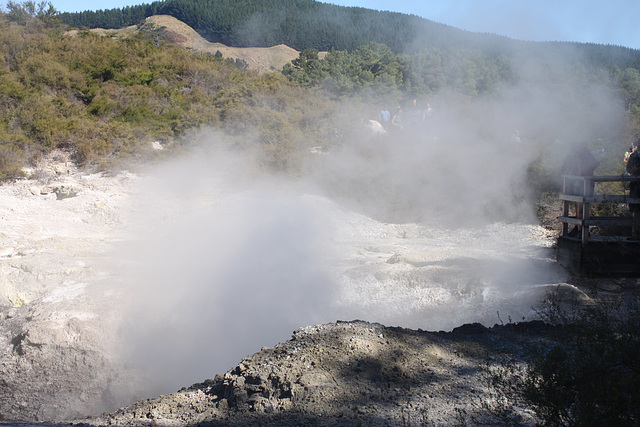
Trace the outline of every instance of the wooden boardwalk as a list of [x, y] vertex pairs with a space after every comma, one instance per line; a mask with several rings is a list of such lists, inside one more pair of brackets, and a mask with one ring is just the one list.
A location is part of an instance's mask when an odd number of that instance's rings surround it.
[[[587, 177], [564, 175], [563, 191], [560, 197], [563, 203], [563, 214], [558, 218], [563, 224], [557, 247], [557, 261], [574, 273], [589, 277], [640, 277], [640, 241], [632, 237], [632, 227], [640, 227], [640, 219], [629, 216], [616, 216], [612, 217], [592, 216], [593, 205], [600, 203], [627, 204], [632, 203], [640, 203], [640, 199], [636, 199], [624, 194], [592, 194], [591, 189], [599, 183], [610, 182], [624, 182], [640, 181], [640, 176], [591, 176]], [[585, 196], [571, 195], [567, 188], [569, 182], [582, 182]], [[570, 216], [570, 206], [574, 203], [582, 203], [582, 217]], [[576, 235], [569, 232], [569, 225], [580, 226], [582, 230]]]

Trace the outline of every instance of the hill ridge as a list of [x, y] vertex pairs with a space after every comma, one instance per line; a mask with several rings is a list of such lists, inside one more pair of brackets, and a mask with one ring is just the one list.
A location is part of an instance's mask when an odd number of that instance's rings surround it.
[[[280, 71], [288, 63], [299, 56], [299, 52], [291, 47], [281, 44], [269, 47], [232, 47], [216, 42], [209, 42], [190, 26], [174, 17], [167, 15], [154, 15], [145, 19], [143, 24], [114, 29], [95, 28], [88, 31], [103, 35], [123, 35], [130, 34], [140, 31], [150, 32], [159, 31], [164, 35], [165, 40], [177, 46], [198, 52], [214, 54], [219, 51], [223, 57], [243, 60], [248, 64], [248, 68], [259, 72]], [[79, 30], [70, 30], [67, 34], [76, 35]]]

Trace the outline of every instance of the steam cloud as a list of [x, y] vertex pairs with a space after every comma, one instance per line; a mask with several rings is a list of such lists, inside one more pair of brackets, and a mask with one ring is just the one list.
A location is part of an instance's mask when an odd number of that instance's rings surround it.
[[258, 349], [287, 339], [291, 332], [302, 325], [331, 321], [332, 285], [320, 267], [325, 258], [316, 214], [284, 189], [265, 183], [265, 187], [248, 187], [233, 170], [238, 164], [232, 161], [233, 154], [227, 153], [216, 160], [209, 157], [206, 164], [194, 159], [165, 167], [155, 175], [158, 179], [143, 190], [138, 207], [143, 216], [135, 223], [137, 242], [129, 243], [126, 253], [131, 269], [127, 274], [132, 280], [123, 287], [130, 301], [123, 330], [123, 342], [131, 356], [163, 392], [204, 379], [231, 367], [242, 357]]
[[[311, 324], [356, 318], [425, 329], [450, 328], [467, 321], [497, 322], [496, 311], [516, 319], [529, 313], [539, 295], [536, 286], [561, 282], [563, 274], [540, 246], [527, 242], [534, 219], [526, 168], [540, 155], [559, 163], [567, 152], [566, 143], [578, 141], [602, 142], [599, 138], [616, 126], [622, 105], [603, 88], [575, 88], [570, 83], [545, 80], [541, 84], [507, 87], [474, 102], [459, 102], [441, 93], [419, 103], [431, 102], [436, 112], [428, 128], [409, 129], [401, 135], [382, 137], [363, 132], [323, 155], [309, 155], [305, 176], [295, 183], [254, 174], [251, 163], [239, 154], [214, 148], [225, 144], [222, 136], [206, 142], [209, 150], [160, 168], [147, 179], [134, 210], [142, 215], [133, 223], [136, 231], [125, 252], [130, 268], [123, 291], [131, 303], [125, 310], [122, 341], [131, 358], [155, 383], [155, 392], [168, 392], [223, 372], [248, 354], [287, 339], [293, 329]], [[510, 137], [517, 128], [523, 140], [517, 144]], [[380, 106], [372, 106], [367, 114], [374, 119]]]

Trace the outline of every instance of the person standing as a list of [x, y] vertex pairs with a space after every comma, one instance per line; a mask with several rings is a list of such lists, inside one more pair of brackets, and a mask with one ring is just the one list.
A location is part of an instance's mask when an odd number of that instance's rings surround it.
[[423, 123], [427, 123], [431, 118], [433, 114], [433, 110], [431, 104], [429, 103], [427, 103], [427, 105], [425, 109], [423, 111], [422, 117], [422, 121]]
[[401, 107], [398, 107], [392, 118], [391, 123], [392, 128], [396, 130], [400, 131], [403, 129], [402, 116], [402, 111]]
[[421, 110], [419, 109], [417, 99], [413, 99], [411, 104], [407, 110], [405, 117], [405, 124], [412, 129], [416, 129], [421, 122]]
[[519, 130], [517, 129], [516, 129], [512, 137], [512, 141], [517, 144], [519, 144], [521, 143], [521, 139]]
[[387, 107], [383, 107], [383, 108], [379, 113], [379, 120], [384, 129], [388, 129], [391, 116], [391, 115]]
[[[629, 175], [636, 176], [640, 176], [640, 151], [638, 147], [640, 143], [639, 139], [633, 146], [626, 163], [626, 171]], [[632, 181], [629, 185], [629, 195], [633, 198], [640, 198], [640, 181]], [[629, 208], [632, 213], [633, 219], [635, 221], [640, 221], [640, 204], [634, 203], [630, 203]], [[640, 226], [635, 222], [632, 227], [632, 236], [637, 239], [640, 239]]]
[[625, 164], [629, 162], [628, 161], [631, 155], [637, 148], [637, 144], [639, 144], [640, 142], [635, 142], [637, 143], [632, 143], [629, 147], [628, 151], [626, 151], [624, 156], [623, 161]]

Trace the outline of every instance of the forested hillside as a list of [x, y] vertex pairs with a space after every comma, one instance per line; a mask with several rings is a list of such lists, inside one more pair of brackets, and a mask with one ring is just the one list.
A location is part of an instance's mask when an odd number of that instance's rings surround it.
[[[303, 86], [322, 86], [336, 96], [368, 95], [371, 101], [381, 102], [380, 98], [423, 98], [446, 92], [472, 98], [492, 93], [503, 86], [550, 81], [564, 81], [588, 87], [591, 81], [597, 81], [619, 95], [627, 110], [634, 113], [640, 103], [640, 51], [618, 46], [560, 42], [535, 42], [517, 41], [496, 35], [471, 33], [414, 16], [352, 7], [341, 7], [312, 0], [203, 0], [171, 0], [120, 9], [59, 15], [61, 21], [76, 27], [98, 27], [111, 28], [140, 23], [145, 17], [156, 14], [170, 15], [185, 23], [210, 40], [233, 46], [270, 46], [282, 43], [301, 51], [300, 58], [283, 70], [289, 80]], [[321, 51], [330, 51], [326, 58], [320, 59], [317, 54]]]
[[70, 150], [80, 164], [111, 168], [120, 160], [161, 154], [150, 149], [152, 141], [176, 149], [200, 131], [225, 133], [227, 143], [263, 153], [264, 167], [294, 173], [299, 164], [296, 156], [321, 141], [329, 141], [338, 123], [329, 116], [335, 109], [335, 102], [318, 95], [310, 95], [307, 89], [291, 83], [280, 73], [261, 74], [244, 70], [233, 61], [210, 54], [200, 54], [162, 42], [142, 32], [118, 38], [82, 31], [75, 36], [66, 35], [51, 9], [28, 9], [20, 6], [0, 14], [0, 179], [16, 178], [23, 174], [22, 167], [35, 164], [43, 153], [61, 147]]
[[370, 42], [382, 43], [396, 53], [415, 53], [427, 48], [435, 48], [443, 50], [477, 50], [490, 57], [496, 57], [503, 54], [509, 56], [517, 52], [525, 56], [565, 55], [576, 49], [580, 51], [585, 62], [590, 65], [625, 68], [629, 67], [640, 68], [640, 52], [625, 47], [574, 43], [531, 43], [515, 41], [498, 35], [472, 33], [410, 15], [352, 7], [342, 7], [311, 0], [166, 0], [119, 9], [88, 11], [73, 14], [67, 13], [59, 15], [62, 22], [74, 27], [103, 28], [117, 28], [138, 24], [145, 18], [153, 15], [164, 14], [177, 18], [193, 28], [210, 41], [222, 43], [231, 46], [269, 46], [285, 44], [297, 50], [312, 49], [327, 51], [333, 49], [350, 51]]
[[[564, 44], [514, 42], [509, 39], [474, 35], [436, 24], [433, 37], [413, 53], [397, 51], [373, 37], [395, 22], [406, 31], [416, 30], [408, 21], [433, 24], [419, 18], [351, 8], [336, 8], [350, 16], [372, 16], [361, 21], [382, 25], [359, 44], [333, 29], [331, 40], [342, 40], [353, 48], [333, 49], [321, 58], [316, 48], [303, 49], [298, 58], [278, 72], [260, 74], [242, 69], [232, 59], [176, 48], [160, 29], [145, 24], [125, 37], [102, 36], [83, 30], [69, 37], [62, 19], [105, 16], [144, 16], [139, 11], [182, 13], [184, 21], [208, 15], [199, 7], [218, 5], [210, 12], [220, 14], [228, 37], [239, 29], [237, 22], [249, 22], [257, 7], [263, 14], [289, 4], [291, 13], [308, 12], [307, 18], [321, 15], [334, 20], [336, 15], [322, 12], [327, 5], [309, 0], [206, 2], [179, 0], [104, 12], [61, 16], [49, 3], [10, 3], [0, 17], [0, 58], [2, 62], [0, 81], [0, 122], [2, 177], [19, 176], [22, 165], [34, 162], [41, 153], [61, 145], [72, 149], [81, 163], [113, 163], [114, 159], [141, 155], [153, 140], [180, 146], [188, 135], [203, 129], [217, 129], [241, 145], [266, 153], [266, 167], [295, 173], [302, 165], [301, 157], [312, 147], [344, 143], [363, 120], [375, 119], [381, 106], [407, 105], [412, 99], [434, 103], [437, 110], [457, 116], [456, 120], [474, 121], [489, 126], [500, 118], [500, 129], [482, 129], [482, 138], [499, 138], [519, 127], [530, 141], [546, 145], [559, 138], [585, 136], [601, 147], [612, 147], [611, 160], [618, 163], [620, 150], [640, 133], [640, 69], [625, 65], [638, 59], [638, 51], [618, 47]], [[588, 47], [601, 54], [596, 60], [584, 55]], [[453, 43], [462, 39], [447, 36], [455, 33], [471, 42], [467, 45]], [[500, 40], [502, 44], [489, 46], [480, 40]], [[289, 25], [300, 25], [292, 14]], [[306, 31], [310, 39], [316, 36], [313, 31]], [[603, 120], [615, 113], [615, 120]]]
[[170, 15], [184, 22], [209, 40], [232, 46], [267, 46], [285, 44], [298, 50], [312, 48], [320, 50], [341, 49], [351, 50], [363, 44], [373, 41], [385, 44], [397, 52], [409, 48], [418, 35], [426, 35], [433, 44], [469, 42], [473, 39], [470, 34], [444, 25], [426, 21], [417, 17], [353, 7], [348, 8], [322, 3], [312, 0], [242, 0], [238, 1], [216, 0], [173, 0], [154, 2], [150, 4], [95, 12], [89, 11], [73, 14], [65, 13], [60, 16], [62, 22], [75, 27], [89, 27], [118, 28], [139, 23], [146, 17], [158, 14]]

